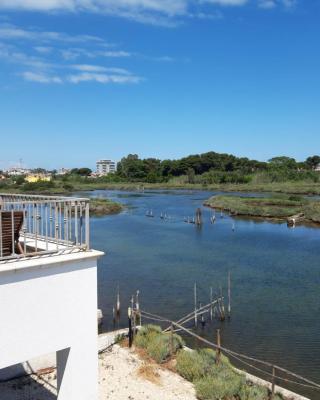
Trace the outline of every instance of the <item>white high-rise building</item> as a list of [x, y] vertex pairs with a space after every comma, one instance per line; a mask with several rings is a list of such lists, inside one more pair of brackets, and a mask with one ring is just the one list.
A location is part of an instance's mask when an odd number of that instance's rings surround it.
[[98, 160], [96, 164], [97, 170], [97, 174], [103, 176], [101, 175], [106, 175], [110, 173], [114, 173], [116, 170], [116, 164], [114, 161], [108, 160]]

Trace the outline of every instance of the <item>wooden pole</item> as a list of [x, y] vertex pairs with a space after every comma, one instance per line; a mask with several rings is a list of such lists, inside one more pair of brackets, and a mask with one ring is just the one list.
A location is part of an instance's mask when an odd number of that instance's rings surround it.
[[225, 310], [223, 296], [222, 287], [220, 284], [220, 290], [221, 306], [221, 321], [224, 321], [225, 319]]
[[134, 307], [134, 296], [132, 296], [131, 301], [132, 317], [132, 324], [133, 338], [136, 332], [136, 313]]
[[129, 336], [128, 334], [129, 338], [129, 348], [133, 347], [132, 346], [133, 341], [132, 324], [132, 310], [130, 306], [128, 309], [128, 320]]
[[275, 390], [275, 366], [273, 366], [272, 369], [272, 383], [271, 396], [271, 400], [275, 399], [274, 398]]
[[195, 326], [196, 328], [198, 324], [197, 323], [197, 285], [195, 282], [194, 287], [194, 315]]
[[173, 324], [171, 324], [170, 331], [170, 353], [172, 357], [174, 353], [174, 348], [173, 337], [174, 329]]
[[221, 350], [221, 344], [220, 329], [217, 329], [217, 340], [216, 357], [216, 364], [220, 364]]
[[211, 303], [210, 310], [210, 318], [212, 322], [213, 319], [213, 303], [212, 305], [213, 301], [213, 289], [214, 288], [210, 287], [210, 305]]
[[120, 294], [119, 285], [118, 283], [117, 290], [117, 295], [116, 308], [117, 316], [119, 319], [120, 315], [120, 306], [121, 308], [120, 301]]
[[231, 275], [229, 270], [228, 275], [228, 317], [230, 320], [231, 314]]

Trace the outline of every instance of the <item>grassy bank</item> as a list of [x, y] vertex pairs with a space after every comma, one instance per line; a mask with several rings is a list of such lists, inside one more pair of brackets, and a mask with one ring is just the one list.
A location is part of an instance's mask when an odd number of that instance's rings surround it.
[[[174, 334], [171, 341], [170, 333], [163, 333], [160, 327], [152, 325], [145, 325], [139, 331], [134, 341], [135, 346], [158, 363], [168, 366], [187, 380], [193, 383], [196, 391], [197, 398], [201, 400], [270, 400], [270, 392], [264, 387], [252, 384], [247, 382], [244, 374], [240, 373], [233, 367], [228, 358], [222, 355], [220, 363], [216, 364], [216, 353], [211, 349], [204, 349], [193, 351], [183, 349], [183, 340], [179, 335]], [[281, 395], [276, 394], [273, 400], [278, 400], [282, 399]]]
[[240, 184], [230, 183], [216, 183], [212, 184], [196, 183], [189, 183], [184, 179], [173, 178], [167, 182], [157, 183], [133, 182], [111, 182], [81, 178], [73, 179], [71, 178], [65, 181], [60, 179], [55, 179], [51, 182], [25, 183], [20, 184], [9, 182], [0, 184], [0, 192], [50, 194], [69, 194], [77, 191], [108, 190], [125, 190], [132, 191], [154, 189], [162, 190], [170, 189], [205, 190], [227, 192], [263, 192], [292, 194], [311, 195], [320, 195], [320, 184], [309, 181], [296, 181], [265, 183], [244, 183]]
[[309, 222], [320, 223], [320, 201], [313, 200], [298, 196], [288, 196], [284, 195], [280, 196], [256, 197], [251, 197], [229, 196], [224, 195], [220, 196], [213, 196], [203, 204], [216, 209], [227, 211], [234, 215], [238, 215], [265, 218], [272, 218], [280, 220], [287, 220], [287, 218], [297, 215], [299, 215], [302, 222]]

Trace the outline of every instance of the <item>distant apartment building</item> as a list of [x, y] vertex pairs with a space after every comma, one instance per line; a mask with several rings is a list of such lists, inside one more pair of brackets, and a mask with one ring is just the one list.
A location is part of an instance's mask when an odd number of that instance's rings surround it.
[[98, 160], [96, 164], [97, 175], [101, 176], [106, 175], [107, 175], [110, 173], [114, 173], [116, 170], [116, 164], [114, 161], [108, 160]]
[[70, 173], [71, 171], [71, 169], [67, 168], [61, 168], [57, 171], [57, 175], [66, 175]]

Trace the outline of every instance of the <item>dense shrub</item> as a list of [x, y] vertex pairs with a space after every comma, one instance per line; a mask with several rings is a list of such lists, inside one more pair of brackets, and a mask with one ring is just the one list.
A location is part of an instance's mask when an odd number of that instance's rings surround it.
[[146, 325], [140, 329], [138, 333], [135, 338], [134, 344], [138, 347], [145, 349], [150, 357], [154, 359], [156, 362], [161, 363], [168, 359], [171, 354], [172, 349], [174, 354], [183, 347], [184, 343], [180, 336], [174, 334], [172, 342], [171, 341], [171, 333], [163, 333], [160, 327], [153, 325]]
[[221, 367], [217, 367], [214, 375], [208, 375], [199, 380], [195, 382], [195, 385], [197, 396], [200, 400], [220, 400], [231, 399], [241, 391], [241, 387], [245, 385], [245, 377], [241, 375], [222, 365]]
[[230, 364], [228, 358], [222, 355], [221, 360], [221, 366], [219, 367], [216, 366], [216, 359], [215, 352], [211, 349], [203, 349], [196, 351], [191, 351], [183, 350], [178, 353], [177, 358], [177, 365], [176, 367], [179, 374], [189, 381], [193, 382], [208, 375], [216, 375], [218, 372], [218, 370], [224, 367], [230, 367]]
[[261, 386], [253, 385], [251, 386], [247, 385], [243, 385], [239, 393], [241, 400], [268, 400], [269, 398], [269, 393], [267, 388]]

